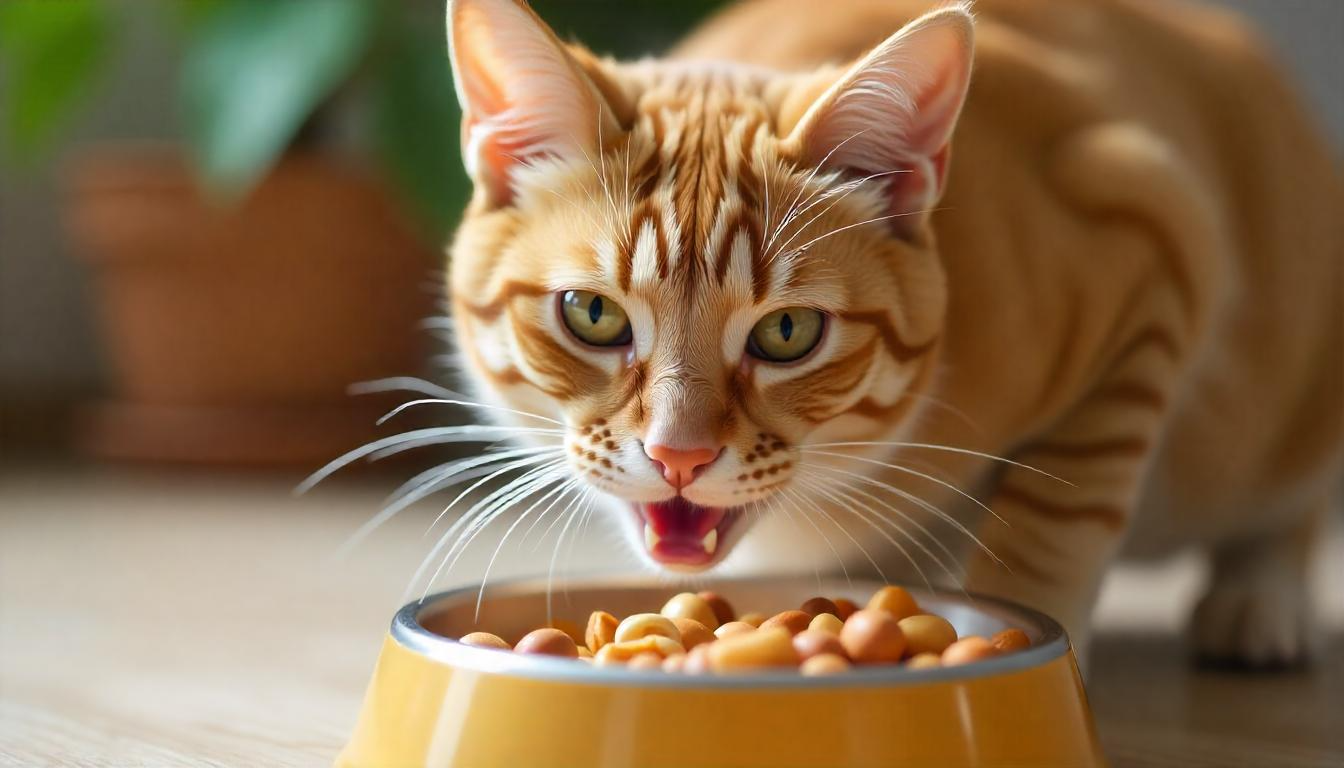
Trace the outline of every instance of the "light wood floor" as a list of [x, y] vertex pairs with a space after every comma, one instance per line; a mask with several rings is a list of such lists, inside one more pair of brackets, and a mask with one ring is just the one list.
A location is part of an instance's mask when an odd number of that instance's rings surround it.
[[[328, 557], [374, 509], [389, 485], [337, 485], [296, 501], [288, 496], [293, 477], [248, 479], [201, 475], [153, 475], [97, 470], [37, 470], [0, 475], [0, 765], [175, 766], [323, 765], [331, 762], [353, 722], [381, 638], [414, 564], [425, 551], [423, 512], [396, 520], [343, 562]], [[1333, 536], [1318, 581], [1318, 595], [1333, 631], [1328, 649], [1312, 670], [1268, 677], [1193, 671], [1186, 663], [1175, 629], [1199, 586], [1200, 569], [1190, 558], [1149, 570], [1122, 569], [1107, 585], [1089, 692], [1108, 754], [1115, 766], [1344, 766], [1344, 538]], [[524, 557], [498, 566], [500, 576], [527, 571]], [[473, 573], [480, 563], [466, 563], [460, 573]], [[593, 562], [580, 550], [574, 562]]]

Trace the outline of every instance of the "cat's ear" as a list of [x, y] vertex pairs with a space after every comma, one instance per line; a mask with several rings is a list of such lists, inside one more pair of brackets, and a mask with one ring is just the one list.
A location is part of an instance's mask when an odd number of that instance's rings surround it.
[[598, 88], [546, 24], [520, 0], [451, 0], [448, 9], [448, 36], [455, 86], [463, 112], [462, 133], [463, 156], [467, 171], [491, 207], [506, 205], [513, 199], [512, 175], [521, 163], [547, 156], [577, 159], [596, 157], [600, 137], [612, 137], [620, 127]]
[[950, 140], [968, 88], [972, 59], [973, 21], [964, 6], [956, 5], [925, 14], [876, 47], [814, 101], [785, 140], [805, 162], [862, 176], [881, 174], [890, 192], [890, 223], [898, 234], [909, 235], [917, 230], [941, 195], [947, 165]]

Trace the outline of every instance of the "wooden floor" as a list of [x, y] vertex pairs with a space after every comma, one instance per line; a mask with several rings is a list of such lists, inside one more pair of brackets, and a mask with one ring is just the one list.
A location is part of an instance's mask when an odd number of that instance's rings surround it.
[[[169, 766], [329, 765], [352, 724], [382, 635], [414, 564], [425, 551], [423, 512], [396, 520], [348, 558], [334, 562], [329, 556], [376, 507], [387, 486], [335, 486], [296, 501], [287, 494], [294, 478], [241, 479], [206, 475], [153, 475], [70, 469], [11, 472], [0, 477], [0, 765]], [[1107, 752], [1115, 766], [1342, 766], [1344, 754], [1344, 541], [1334, 535], [1317, 586], [1333, 630], [1328, 649], [1310, 671], [1267, 676], [1192, 671], [1174, 629], [1199, 586], [1199, 567], [1189, 559], [1145, 571], [1122, 570], [1108, 585], [1099, 616], [1102, 628], [1088, 689]], [[498, 567], [501, 576], [527, 570], [516, 560]]]

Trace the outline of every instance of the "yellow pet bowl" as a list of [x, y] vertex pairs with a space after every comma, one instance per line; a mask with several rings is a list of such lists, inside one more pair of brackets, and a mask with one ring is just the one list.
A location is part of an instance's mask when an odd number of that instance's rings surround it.
[[[470, 768], [594, 768], [600, 766], [757, 766], [772, 768], [834, 766], [1104, 766], [1073, 653], [1061, 625], [1040, 613], [990, 598], [913, 591], [923, 607], [949, 619], [961, 634], [988, 635], [1011, 626], [1024, 630], [1034, 643], [1030, 649], [962, 667], [912, 671], [895, 666], [859, 668], [839, 676], [803, 678], [794, 671], [700, 677], [593, 667], [578, 661], [516, 654], [461, 645], [447, 638], [483, 628], [512, 640], [545, 622], [545, 584], [519, 582], [490, 588], [475, 622], [477, 591], [473, 588], [443, 593], [399, 610], [386, 637], [352, 739], [336, 761], [338, 766], [462, 766]], [[590, 611], [601, 608], [618, 615], [654, 610], [677, 590], [659, 585], [606, 581], [574, 585], [553, 597], [554, 615], [583, 626]], [[819, 594], [864, 601], [880, 584], [769, 579], [720, 583], [715, 589], [740, 610], [781, 611]]]

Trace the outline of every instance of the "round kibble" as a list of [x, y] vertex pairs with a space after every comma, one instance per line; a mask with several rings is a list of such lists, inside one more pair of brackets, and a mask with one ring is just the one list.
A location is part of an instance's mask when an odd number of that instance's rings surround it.
[[824, 597], [815, 597], [806, 601], [800, 606], [800, 610], [812, 617], [823, 614], [830, 614], [839, 617], [839, 610], [835, 603], [829, 599]]
[[918, 614], [920, 610], [918, 604], [910, 593], [901, 587], [893, 586], [884, 586], [873, 595], [866, 606], [867, 610], [882, 610], [894, 616], [897, 620]]
[[717, 639], [721, 639], [738, 634], [756, 632], [757, 627], [745, 622], [739, 621], [732, 621], [722, 625], [713, 632]]
[[695, 619], [677, 617], [672, 620], [680, 635], [682, 645], [688, 650], [703, 643], [713, 642], [716, 638], [715, 633]]
[[935, 653], [920, 653], [913, 656], [905, 662], [905, 666], [910, 669], [927, 669], [941, 667], [942, 663], [939, 655]]
[[740, 616], [737, 620], [755, 627], [759, 627], [768, 617], [764, 614], [759, 612], [750, 612]]
[[899, 620], [898, 624], [906, 640], [906, 653], [911, 656], [923, 653], [939, 654], [957, 639], [956, 629], [945, 618], [930, 614], [919, 614]]
[[812, 616], [800, 610], [789, 610], [777, 614], [762, 622], [758, 627], [763, 630], [776, 627], [786, 629], [792, 636], [806, 629], [811, 622]]
[[614, 641], [616, 629], [619, 623], [613, 615], [605, 611], [598, 611], [592, 613], [589, 618], [585, 632], [585, 643], [590, 650], [595, 653], [603, 646]]
[[714, 592], [710, 591], [703, 591], [698, 593], [698, 596], [710, 606], [716, 617], [719, 625], [732, 621], [736, 618], [735, 613], [731, 605], [726, 599]]
[[681, 665], [684, 672], [688, 674], [706, 674], [711, 671], [711, 667], [709, 659], [709, 648], [714, 644], [707, 644], [698, 646], [687, 653], [684, 663]]
[[626, 666], [629, 669], [639, 671], [654, 671], [661, 670], [664, 659], [656, 653], [648, 652], [641, 652], [630, 659]]
[[711, 631], [719, 626], [719, 621], [711, 605], [696, 593], [680, 593], [668, 600], [660, 611], [661, 615], [671, 619], [685, 618], [694, 620], [706, 627]]
[[849, 670], [851, 666], [849, 662], [840, 655], [832, 654], [820, 654], [805, 660], [800, 667], [801, 674], [805, 676], [821, 676], [842, 673]]
[[683, 672], [689, 654], [674, 654], [663, 659], [662, 666], [662, 671], [670, 673], [676, 673]]
[[940, 659], [943, 666], [957, 666], [971, 663], [993, 657], [998, 654], [998, 650], [985, 638], [978, 636], [970, 636], [958, 640], [947, 647], [941, 655]]
[[459, 641], [466, 645], [504, 650], [511, 650], [511, 646], [499, 636], [486, 632], [473, 632], [461, 637]]
[[845, 657], [847, 653], [837, 636], [824, 631], [807, 629], [792, 637], [794, 648], [799, 657], [805, 660], [818, 655], [835, 655]]
[[635, 640], [609, 643], [596, 653], [594, 657], [595, 662], [602, 666], [626, 664], [632, 659], [642, 653], [653, 653], [662, 658], [686, 652], [680, 643], [660, 635], [648, 635]]
[[638, 639], [650, 635], [662, 636], [680, 642], [680, 635], [674, 623], [668, 618], [660, 614], [652, 613], [643, 613], [629, 616], [620, 622], [616, 629], [614, 638], [616, 642], [625, 642]]
[[578, 658], [577, 645], [569, 634], [557, 628], [548, 627], [535, 630], [523, 636], [515, 646], [514, 651], [518, 653]]
[[833, 601], [837, 609], [837, 616], [843, 621], [847, 620], [858, 608], [853, 601], [846, 598], [837, 598]]
[[889, 613], [883, 610], [864, 609], [856, 612], [846, 621], [840, 634], [840, 640], [849, 657], [855, 662], [861, 664], [889, 663], [898, 661], [904, 653], [906, 642], [896, 619]]
[[808, 626], [808, 631], [821, 631], [836, 636], [838, 636], [843, 626], [843, 621], [833, 614], [823, 613], [814, 617]]
[[708, 646], [708, 658], [712, 671], [725, 672], [784, 667], [795, 667], [798, 663], [798, 657], [793, 647], [789, 632], [781, 627], [734, 635], [720, 640]]
[[1015, 628], [1010, 628], [997, 633], [990, 638], [990, 642], [999, 652], [1010, 652], [1024, 649], [1030, 647], [1030, 641], [1027, 635], [1022, 630]]

